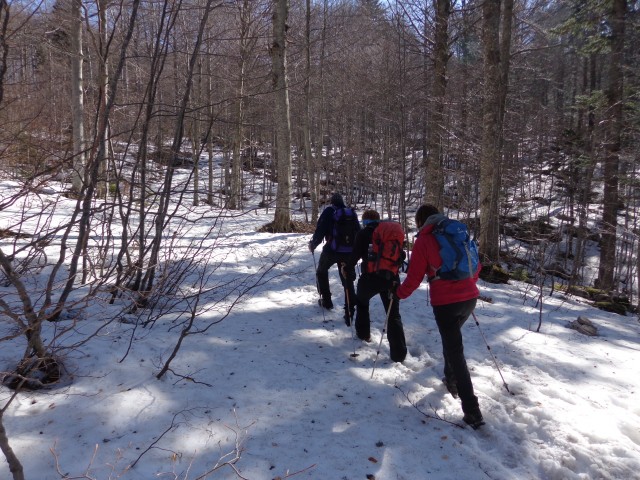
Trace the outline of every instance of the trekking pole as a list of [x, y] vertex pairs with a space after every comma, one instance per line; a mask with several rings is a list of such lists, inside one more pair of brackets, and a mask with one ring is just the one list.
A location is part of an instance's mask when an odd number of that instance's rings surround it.
[[354, 332], [353, 317], [351, 316], [350, 299], [348, 289], [345, 285], [345, 294], [347, 305], [347, 310], [348, 310], [347, 314], [349, 317], [352, 342], [352, 343], [354, 351], [350, 356], [350, 357], [354, 358], [360, 355], [356, 353], [356, 350]]
[[508, 386], [506, 382], [498, 365], [497, 360], [491, 349], [481, 328], [475, 312], [472, 311], [472, 315], [476, 324], [477, 325], [486, 346], [491, 355], [498, 372], [502, 380], [504, 386], [508, 393], [515, 395], [514, 393], [510, 391]]
[[327, 322], [324, 310], [324, 308], [321, 303], [322, 301], [322, 297], [320, 291], [317, 274], [317, 265], [315, 257], [315, 253], [314, 251], [310, 252], [312, 253], [314, 264], [314, 273], [316, 284], [317, 291], [319, 295], [319, 306], [321, 307], [323, 315], [323, 322], [325, 323]]
[[371, 378], [372, 379], [374, 375], [376, 364], [381, 348], [382, 343], [388, 324], [388, 322], [394, 299], [391, 297], [388, 308], [384, 325], [382, 330], [382, 334], [381, 337], [374, 362], [372, 371], [370, 379]]

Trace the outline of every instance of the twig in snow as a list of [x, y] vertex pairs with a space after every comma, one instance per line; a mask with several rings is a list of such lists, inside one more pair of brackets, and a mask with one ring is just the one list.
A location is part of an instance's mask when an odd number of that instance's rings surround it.
[[424, 416], [431, 419], [439, 420], [459, 428], [464, 428], [464, 426], [460, 424], [453, 422], [444, 419], [438, 415], [434, 408], [434, 415], [431, 415], [421, 410], [414, 402], [410, 400], [409, 396], [396, 384], [394, 384], [394, 388], [398, 389], [403, 395], [410, 405], [411, 405], [420, 413]]
[[288, 478], [290, 478], [299, 474], [303, 473], [316, 467], [317, 464], [313, 464], [309, 466], [296, 472], [291, 473], [287, 473], [284, 477], [277, 476], [274, 480], [282, 480]]

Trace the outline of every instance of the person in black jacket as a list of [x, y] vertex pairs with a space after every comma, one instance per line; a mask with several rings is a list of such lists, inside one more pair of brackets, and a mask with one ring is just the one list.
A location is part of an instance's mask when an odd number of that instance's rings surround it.
[[[357, 337], [366, 342], [371, 342], [370, 327], [369, 302], [372, 297], [378, 294], [384, 306], [386, 316], [392, 296], [391, 291], [394, 282], [399, 282], [399, 276], [386, 271], [384, 275], [375, 272], [370, 274], [367, 270], [367, 263], [369, 259], [369, 248], [372, 243], [373, 234], [380, 221], [380, 216], [376, 210], [365, 210], [362, 216], [364, 228], [357, 233], [353, 250], [347, 261], [342, 267], [344, 276], [352, 274], [355, 281], [355, 266], [359, 260], [362, 260], [361, 269], [361, 275], [358, 281], [356, 296], [356, 313], [355, 326]], [[399, 302], [395, 299], [391, 307], [387, 328], [387, 336], [390, 347], [390, 357], [395, 362], [402, 362], [406, 358], [407, 350], [403, 326], [399, 309]]]
[[[338, 209], [343, 209], [347, 208], [342, 197], [339, 193], [334, 193], [330, 200], [330, 205], [324, 209], [318, 220], [315, 232], [309, 243], [309, 250], [313, 253], [316, 247], [324, 240], [325, 244], [319, 259], [316, 272], [317, 284], [321, 298], [320, 305], [327, 309], [332, 309], [333, 305], [328, 273], [331, 265], [344, 263], [350, 255], [352, 250], [351, 246], [336, 245], [333, 238], [334, 226], [334, 215]], [[338, 269], [340, 280], [346, 290], [345, 299], [345, 313], [344, 317], [346, 322], [352, 317], [355, 307], [353, 303], [355, 296], [354, 282], [355, 276], [355, 271], [352, 266], [351, 270], [347, 270], [348, 278]], [[353, 234], [360, 230], [360, 225], [354, 210], [355, 220], [353, 226], [354, 230]]]

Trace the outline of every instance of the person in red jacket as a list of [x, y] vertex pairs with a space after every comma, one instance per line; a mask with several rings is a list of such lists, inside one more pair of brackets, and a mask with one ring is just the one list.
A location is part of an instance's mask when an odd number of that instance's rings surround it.
[[444, 218], [434, 205], [424, 204], [417, 210], [415, 220], [419, 231], [414, 245], [407, 275], [403, 283], [396, 288], [395, 295], [400, 299], [407, 298], [417, 289], [426, 275], [430, 282], [429, 292], [432, 308], [442, 341], [444, 361], [444, 376], [443, 381], [454, 398], [460, 397], [464, 415], [462, 420], [476, 430], [484, 423], [465, 358], [461, 328], [475, 308], [479, 292], [476, 286], [480, 265], [474, 277], [460, 280], [447, 280], [435, 278], [442, 263], [437, 240], [431, 233], [435, 225]]

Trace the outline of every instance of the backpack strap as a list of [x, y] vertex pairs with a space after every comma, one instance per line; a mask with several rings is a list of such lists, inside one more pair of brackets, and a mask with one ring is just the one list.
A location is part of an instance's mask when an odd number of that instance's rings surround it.
[[[425, 230], [426, 224], [423, 225], [419, 230], [416, 236], [416, 240], [421, 235], [426, 237], [430, 235], [433, 239], [438, 248], [437, 252], [439, 257], [439, 243], [435, 236], [434, 231], [440, 222], [434, 226], [435, 227], [428, 232]], [[435, 269], [432, 265], [428, 264], [428, 270], [432, 271], [433, 275], [429, 275], [429, 271], [427, 271], [427, 278], [428, 284], [436, 280], [440, 280], [438, 275], [439, 269]]]

